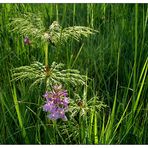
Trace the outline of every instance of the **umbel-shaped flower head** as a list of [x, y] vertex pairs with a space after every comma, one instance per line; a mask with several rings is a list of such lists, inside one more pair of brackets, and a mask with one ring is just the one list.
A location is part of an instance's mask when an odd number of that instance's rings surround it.
[[43, 110], [49, 113], [48, 116], [51, 120], [56, 120], [60, 118], [64, 120], [65, 122], [67, 119], [67, 118], [65, 114], [65, 113], [68, 109], [68, 106], [69, 100], [67, 96], [68, 96], [67, 90], [62, 89], [62, 85], [57, 85], [53, 86], [52, 90], [48, 92], [47, 90], [46, 93], [42, 96], [46, 99], [46, 103], [43, 107]]

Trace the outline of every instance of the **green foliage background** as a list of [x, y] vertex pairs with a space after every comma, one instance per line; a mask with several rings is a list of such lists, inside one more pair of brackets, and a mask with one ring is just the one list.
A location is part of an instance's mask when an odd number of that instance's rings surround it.
[[[148, 63], [148, 40], [147, 36], [148, 30], [147, 24], [148, 14], [148, 4], [1, 4], [0, 7], [0, 93], [0, 144], [23, 144], [27, 143], [34, 144], [148, 144], [148, 79], [147, 75]], [[64, 63], [66, 68], [73, 68], [78, 69], [81, 73], [86, 75], [91, 79], [87, 82], [88, 87], [82, 87], [74, 88], [70, 85], [64, 86], [68, 89], [70, 97], [73, 99], [73, 104], [79, 111], [76, 116], [72, 117], [69, 112], [67, 122], [58, 121], [57, 124], [53, 123], [46, 118], [46, 114], [42, 110], [42, 105], [44, 101], [41, 95], [44, 94], [44, 89], [40, 86], [33, 89], [29, 90], [30, 81], [25, 82], [21, 81], [14, 83], [11, 82], [12, 68], [19, 67], [25, 65], [29, 65], [35, 61], [44, 62], [44, 55], [43, 46], [40, 42], [28, 46], [23, 43], [24, 37], [20, 36], [17, 32], [11, 32], [12, 28], [9, 24], [12, 18], [16, 17], [23, 13], [27, 12], [40, 13], [47, 29], [53, 21], [57, 20], [62, 27], [75, 26], [87, 26], [99, 31], [94, 35], [92, 35], [88, 38], [82, 38], [78, 43], [74, 40], [68, 40], [65, 44], [56, 46], [49, 46], [49, 65], [54, 61], [58, 63]], [[82, 99], [87, 105], [94, 106], [92, 110], [88, 109], [85, 114], [81, 114], [82, 108], [77, 105], [75, 101], [77, 97], [73, 95], [73, 91], [79, 93]], [[107, 107], [99, 111], [96, 106], [99, 101], [103, 101]], [[97, 95], [98, 97], [90, 98]]]

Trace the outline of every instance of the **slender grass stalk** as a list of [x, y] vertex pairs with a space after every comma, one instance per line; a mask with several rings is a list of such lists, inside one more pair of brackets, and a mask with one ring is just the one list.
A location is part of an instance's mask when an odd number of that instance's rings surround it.
[[[97, 116], [97, 112], [95, 106], [97, 97], [94, 97], [93, 105], [94, 104], [92, 111], [91, 109], [91, 113], [90, 119], [89, 132], [89, 136], [91, 142], [93, 140], [96, 145], [97, 143], [98, 145], [98, 129]], [[93, 134], [91, 133], [94, 132]], [[92, 138], [93, 135], [93, 139]]]
[[30, 143], [27, 135], [26, 132], [25, 128], [23, 124], [22, 117], [20, 116], [22, 116], [20, 111], [18, 102], [17, 98], [15, 85], [13, 83], [13, 88], [12, 92], [14, 104], [15, 104], [15, 108], [17, 113], [17, 117], [19, 122], [20, 127], [22, 131], [22, 135], [24, 139], [26, 144], [29, 144]]
[[111, 143], [115, 136], [116, 136], [116, 132], [119, 127], [119, 126], [122, 122], [123, 121], [128, 108], [131, 101], [131, 99], [130, 99], [121, 117], [119, 121], [116, 126], [115, 131], [114, 129], [113, 135], [109, 143]]
[[91, 144], [92, 141], [92, 130], [94, 117], [94, 110], [92, 110], [91, 113], [90, 119], [89, 124], [90, 122], [89, 127], [89, 140]]
[[133, 83], [133, 92], [134, 94], [133, 97], [135, 101], [136, 90], [137, 76], [137, 56], [138, 42], [138, 4], [135, 4], [135, 46], [134, 61], [134, 68]]
[[98, 144], [98, 125], [97, 122], [98, 124], [97, 117], [97, 113], [95, 111], [94, 120], [94, 143], [97, 144]]
[[[138, 57], [138, 72], [139, 72], [141, 64], [142, 59], [140, 58], [142, 58], [142, 54], [144, 51], [143, 52], [144, 48], [144, 44], [146, 39], [145, 40], [146, 30], [148, 18], [148, 5], [147, 7], [146, 14], [145, 14], [145, 10], [143, 7], [143, 30], [142, 35], [141, 48], [140, 53]], [[144, 17], [145, 16], [145, 19]]]
[[65, 19], [66, 15], [65, 17], [67, 9], [67, 5], [65, 4], [63, 4], [63, 8], [62, 19], [60, 21], [62, 25], [65, 23]]
[[81, 52], [83, 48], [84, 44], [83, 43], [78, 52], [72, 65], [72, 68], [74, 66]]
[[[13, 136], [12, 137], [13, 133], [11, 133], [11, 129], [7, 127], [9, 127], [9, 124], [7, 120], [8, 120], [6, 115], [6, 111], [9, 111], [11, 114], [11, 112], [7, 106], [7, 104], [5, 103], [3, 94], [0, 92], [0, 98], [2, 110], [1, 111], [1, 118], [3, 118], [3, 121], [1, 123], [2, 126], [0, 126], [1, 132], [2, 133], [4, 134], [1, 134], [0, 139], [1, 137], [1, 143], [0, 141], [1, 145], [3, 143], [7, 144], [7, 139], [8, 135], [9, 135], [13, 143], [17, 143]], [[13, 119], [12, 117], [12, 119], [15, 121], [13, 116], [12, 114]], [[16, 122], [15, 123], [17, 126]]]
[[56, 134], [57, 125], [56, 121], [52, 121], [53, 125], [53, 131], [54, 143], [57, 144], [57, 132]]
[[95, 96], [93, 99], [93, 107], [90, 111], [89, 124], [88, 123], [89, 128], [88, 128], [89, 142], [89, 143], [93, 144], [91, 143], [97, 139], [95, 136], [97, 136], [96, 132], [97, 134], [96, 129], [97, 131], [97, 122], [93, 122], [96, 121], [95, 118], [96, 111], [95, 104], [96, 106], [96, 101], [97, 97]]
[[[50, 127], [46, 125], [45, 124], [37, 114], [37, 113], [32, 110], [29, 106], [26, 106], [29, 111], [34, 115], [35, 115], [40, 122], [41, 125], [44, 129], [44, 133], [46, 133], [44, 138], [45, 138], [46, 141], [51, 144], [55, 144], [55, 140], [53, 134], [52, 135], [53, 131], [51, 126], [51, 130], [51, 131], [48, 130]], [[50, 125], [52, 126], [54, 125]], [[41, 132], [41, 134], [42, 134], [42, 133]]]
[[75, 24], [75, 20], [76, 12], [76, 4], [73, 4], [73, 26]]
[[87, 4], [87, 23], [89, 26], [89, 21], [90, 9], [90, 4]]
[[102, 145], [105, 141], [104, 138], [106, 137], [104, 136], [105, 130], [105, 114], [103, 114], [103, 120], [101, 130], [100, 136], [100, 140], [99, 140]]
[[106, 140], [105, 138], [106, 142], [106, 143], [110, 144], [110, 141], [111, 135], [113, 131], [113, 125], [115, 121], [115, 117], [116, 103], [117, 99], [118, 85], [119, 81], [118, 83], [118, 76], [119, 66], [120, 52], [120, 48], [118, 52], [117, 65], [117, 72], [116, 85], [116, 89], [115, 93], [113, 106], [111, 114], [111, 119], [110, 117], [108, 128], [107, 126], [106, 136]]
[[80, 144], [83, 143], [84, 134], [83, 130], [84, 131], [83, 121], [82, 118], [83, 118], [79, 112], [79, 133], [80, 131], [79, 140]]
[[148, 58], [147, 58], [142, 70], [140, 77], [140, 81], [143, 74], [143, 78], [141, 82], [141, 85], [139, 89], [135, 103], [133, 108], [134, 114], [137, 108], [138, 104], [142, 91], [142, 90], [144, 86], [145, 80], [147, 75], [148, 65]]
[[64, 138], [60, 132], [58, 128], [58, 125], [56, 123], [56, 131], [61, 139], [63, 144], [66, 144], [66, 142]]
[[90, 4], [91, 6], [91, 17], [90, 15], [91, 19], [91, 28], [94, 28], [94, 14], [93, 10], [94, 4]]
[[[88, 132], [88, 128], [87, 117], [88, 116], [87, 113], [84, 113], [83, 118], [83, 122], [81, 119], [82, 125], [83, 126], [82, 129], [83, 129], [82, 132], [82, 138], [83, 136], [82, 141], [83, 139], [82, 143], [85, 144], [87, 143]], [[85, 80], [86, 84], [84, 86], [83, 97], [83, 101], [86, 102], [87, 102], [87, 98], [88, 88], [88, 83], [87, 85], [88, 81], [88, 69], [86, 69], [86, 79]], [[81, 47], [82, 49], [83, 45], [83, 43]]]
[[56, 6], [56, 21], [59, 21], [59, 8], [57, 3]]

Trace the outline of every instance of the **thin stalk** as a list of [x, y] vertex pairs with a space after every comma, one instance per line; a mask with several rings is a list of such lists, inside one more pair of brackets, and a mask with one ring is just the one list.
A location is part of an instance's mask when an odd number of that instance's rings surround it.
[[[14, 134], [11, 134], [11, 130], [8, 125], [9, 123], [7, 120], [6, 112], [7, 109], [9, 112], [9, 108], [7, 108], [6, 105], [5, 100], [4, 102], [5, 99], [0, 91], [0, 99], [1, 103], [0, 101], [2, 111], [1, 109], [1, 112], [2, 113], [1, 116], [2, 114], [1, 118], [3, 118], [3, 121], [1, 122], [3, 126], [0, 127], [1, 129], [1, 133], [4, 133], [0, 135], [2, 136], [0, 138], [2, 142], [3, 139], [3, 145], [5, 143], [6, 145], [7, 141], [6, 143], [8, 135], [10, 135], [10, 137], [14, 144], [17, 143], [12, 135]], [[6, 108], [6, 110], [4, 109]], [[2, 143], [1, 141], [0, 143]]]
[[[93, 139], [94, 137], [94, 143], [97, 144], [98, 144], [98, 134], [97, 127], [98, 129], [97, 122], [97, 112], [95, 107], [96, 103], [97, 96], [96, 98], [95, 96], [94, 100], [93, 104], [94, 102], [94, 106], [92, 110], [92, 116], [91, 121], [92, 119], [91, 123], [92, 122], [91, 124], [93, 124], [90, 126], [94, 127], [94, 132], [93, 137], [94, 135]], [[90, 134], [92, 132], [92, 128], [90, 128]], [[91, 135], [90, 136], [91, 138]]]
[[89, 25], [89, 18], [90, 8], [90, 4], [87, 4], [87, 25]]
[[115, 136], [116, 136], [116, 132], [119, 127], [119, 126], [122, 122], [123, 121], [128, 108], [131, 101], [131, 97], [130, 99], [121, 117], [118, 123], [117, 124], [117, 125], [113, 133], [113, 135], [109, 143], [111, 143]]
[[137, 71], [136, 67], [137, 69], [137, 49], [138, 43], [137, 45], [138, 37], [138, 4], [135, 4], [135, 48], [134, 63], [134, 70], [133, 85], [133, 91], [134, 95], [133, 96], [135, 101], [135, 97], [136, 83]]
[[73, 4], [73, 26], [75, 24], [75, 20], [76, 12], [76, 4]]
[[94, 11], [93, 13], [94, 8], [93, 10], [94, 4], [91, 4], [91, 27], [94, 28]]
[[103, 119], [101, 128], [100, 139], [100, 144], [103, 144], [104, 143], [104, 139], [105, 127], [105, 114], [103, 114]]
[[54, 144], [58, 143], [57, 142], [56, 129], [57, 128], [56, 121], [53, 121], [53, 132], [54, 140]]
[[[51, 137], [49, 132], [48, 134], [48, 128], [43, 122], [37, 114], [37, 113], [33, 111], [30, 107], [26, 106], [29, 111], [34, 115], [37, 117], [38, 121], [40, 121], [41, 126], [45, 129], [44, 130], [47, 134], [45, 138], [46, 139], [48, 137], [49, 137], [51, 145], [52, 144], [54, 144], [56, 142], [52, 139], [54, 139], [53, 136], [53, 134]], [[48, 139], [48, 141], [49, 141], [49, 140]], [[47, 135], [48, 135], [48, 136], [47, 136]]]
[[[86, 112], [83, 116], [83, 120], [81, 121], [83, 124], [83, 144], [86, 144], [87, 142], [88, 132], [88, 128], [87, 124], [88, 126], [87, 121], [87, 114]], [[87, 85], [88, 79], [88, 69], [86, 69], [86, 80], [85, 81], [86, 83], [84, 87], [83, 98], [84, 102], [87, 102], [87, 95], [88, 89]]]
[[44, 48], [45, 52], [45, 61], [46, 75], [47, 77], [45, 79], [45, 86], [46, 84], [45, 92], [48, 88], [48, 82], [47, 84], [48, 79], [47, 78], [49, 74], [49, 70], [48, 61], [48, 42], [45, 42]]
[[91, 110], [91, 113], [89, 127], [89, 141], [91, 144], [92, 140], [92, 130], [94, 117], [94, 110]]
[[59, 19], [58, 12], [59, 8], [58, 10], [58, 4], [56, 4], [56, 21], [60, 20]]
[[14, 105], [15, 103], [15, 108], [16, 110], [19, 123], [20, 127], [22, 131], [22, 135], [25, 140], [25, 143], [28, 144], [30, 143], [26, 133], [26, 130], [25, 130], [21, 116], [21, 115], [18, 102], [16, 92], [15, 86], [13, 86], [13, 92], [12, 90]]
[[144, 19], [144, 15], [145, 11], [143, 7], [143, 34], [141, 44], [141, 48], [140, 53], [138, 57], [139, 62], [138, 63], [138, 73], [140, 69], [141, 64], [140, 66], [141, 62], [141, 60], [144, 47], [145, 40], [146, 30], [148, 18], [148, 6], [146, 12], [145, 21]]
[[98, 144], [98, 129], [97, 118], [97, 114], [95, 110], [94, 119], [94, 143], [97, 144]]
[[[83, 130], [84, 132], [83, 120], [83, 116], [81, 116], [81, 113], [79, 113], [79, 119], [80, 133], [80, 139], [79, 140], [80, 144], [83, 144], [84, 133]], [[83, 110], [79, 111], [81, 112]]]
[[113, 108], [111, 114], [111, 116], [108, 127], [107, 126], [106, 137], [106, 143], [109, 144], [110, 144], [110, 141], [111, 135], [113, 132], [114, 121], [115, 123], [114, 119], [115, 121], [115, 116], [116, 104], [117, 100], [118, 86], [118, 75], [119, 67], [120, 53], [120, 48], [118, 52], [117, 67], [117, 72], [116, 85], [116, 89], [114, 99]]
[[[140, 86], [136, 100], [134, 105], [133, 112], [134, 110], [134, 114], [137, 108], [138, 104], [142, 91], [143, 87], [144, 87], [144, 83], [147, 75], [148, 66], [147, 62], [148, 64], [148, 57], [143, 67], [142, 72], [140, 77], [142, 77], [143, 74], [143, 78]], [[144, 75], [143, 73], [144, 70]]]
[[44, 47], [45, 53], [45, 65], [47, 69], [48, 66], [48, 42], [46, 42]]
[[73, 63], [72, 66], [72, 68], [75, 64], [83, 48], [84, 44], [83, 43], [79, 50]]
[[[96, 139], [94, 138], [95, 137], [93, 133], [93, 126], [95, 126], [93, 125], [94, 124], [94, 121], [95, 119], [94, 119], [95, 118], [95, 104], [96, 104], [96, 99], [98, 98], [95, 96], [93, 101], [93, 108], [90, 110], [91, 113], [90, 113], [90, 121], [89, 121], [89, 142], [92, 144], [93, 139], [92, 138]], [[94, 85], [94, 82], [93, 82], [93, 85]], [[94, 137], [93, 137], [94, 136]]]

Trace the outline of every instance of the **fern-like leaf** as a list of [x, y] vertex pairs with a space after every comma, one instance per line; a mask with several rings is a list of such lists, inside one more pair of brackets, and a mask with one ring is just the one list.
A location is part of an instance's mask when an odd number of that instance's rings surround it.
[[64, 64], [60, 63], [58, 64], [55, 62], [53, 62], [48, 71], [46, 71], [46, 67], [41, 63], [40, 62], [36, 62], [28, 66], [22, 66], [18, 68], [14, 68], [13, 70], [12, 81], [16, 81], [21, 79], [22, 80], [33, 80], [33, 84], [31, 86], [40, 84], [46, 81], [47, 79], [47, 86], [50, 85], [52, 85], [60, 83], [64, 84], [65, 83], [71, 83], [72, 85], [76, 85], [85, 84], [85, 82], [86, 76], [82, 75], [81, 75], [79, 71], [74, 69], [69, 69], [63, 70]]
[[62, 44], [71, 38], [76, 40], [79, 41], [82, 36], [87, 37], [89, 37], [87, 36], [94, 33], [98, 31], [92, 29], [88, 27], [80, 26], [74, 26], [70, 27], [62, 28], [57, 21], [55, 21], [50, 25], [48, 29], [46, 29], [42, 18], [40, 13], [36, 14], [30, 13], [26, 13], [28, 14], [23, 14], [19, 17], [17, 18], [13, 18], [11, 21], [10, 25], [13, 29], [11, 30], [18, 33], [21, 35], [26, 36], [26, 35], [30, 37], [28, 38], [31, 38], [32, 42], [36, 43], [36, 40], [47, 41], [50, 43], [54, 43], [55, 45], [59, 43]]

